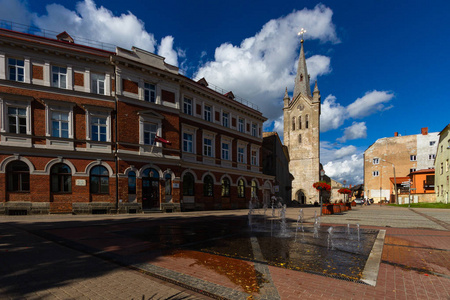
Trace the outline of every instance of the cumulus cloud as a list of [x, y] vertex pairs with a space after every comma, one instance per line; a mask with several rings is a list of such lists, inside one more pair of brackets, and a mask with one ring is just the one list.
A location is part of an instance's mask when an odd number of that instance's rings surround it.
[[364, 122], [353, 122], [353, 124], [345, 129], [344, 131], [344, 135], [340, 138], [336, 139], [339, 141], [343, 143], [347, 141], [348, 140], [352, 140], [362, 138], [366, 138], [367, 136], [367, 130], [366, 123]]
[[321, 106], [320, 127], [321, 132], [325, 132], [330, 130], [339, 128], [344, 122], [347, 117], [346, 111], [345, 107], [341, 106], [340, 104], [336, 102], [336, 96], [330, 95], [326, 97]]
[[323, 167], [327, 176], [328, 176], [339, 182], [347, 181], [347, 184], [355, 185], [363, 183], [363, 158], [362, 154], [354, 154], [346, 158], [341, 160], [331, 161], [325, 164]]
[[392, 106], [386, 106], [385, 103], [389, 102], [394, 96], [393, 94], [385, 91], [379, 91], [373, 90], [375, 91], [368, 92], [361, 98], [359, 98], [347, 107], [347, 111], [350, 117], [355, 118], [362, 118], [377, 112], [386, 110], [392, 108]]
[[[195, 75], [196, 78], [205, 77], [208, 81], [228, 90], [232, 90], [240, 96], [258, 105], [271, 124], [280, 118], [282, 111], [282, 100], [286, 86], [289, 90], [293, 89], [299, 51], [299, 40], [297, 34], [300, 28], [310, 28], [305, 36], [306, 39], [317, 39], [323, 42], [339, 43], [332, 20], [333, 13], [331, 9], [319, 3], [314, 9], [306, 9], [295, 11], [288, 15], [278, 19], [271, 20], [264, 25], [260, 31], [253, 36], [245, 39], [238, 45], [233, 45], [229, 43], [225, 43], [216, 48], [213, 61], [209, 61], [202, 66]], [[331, 71], [330, 58], [322, 55], [315, 55], [307, 59], [308, 71], [313, 81], [319, 75], [327, 74]], [[275, 125], [280, 125], [279, 120]]]
[[173, 49], [173, 45], [174, 39], [172, 36], [167, 36], [162, 39], [160, 44], [158, 48], [158, 55], [165, 57], [165, 61], [166, 63], [174, 65], [178, 65], [178, 52]]
[[75, 43], [77, 37], [116, 45], [128, 49], [134, 46], [138, 47], [150, 52], [154, 52], [157, 47], [160, 54], [166, 57], [166, 61], [171, 64], [178, 66], [178, 59], [177, 54], [180, 52], [173, 49], [173, 37], [169, 36], [162, 38], [159, 47], [153, 34], [146, 31], [144, 22], [136, 17], [133, 13], [129, 11], [118, 16], [108, 9], [102, 6], [98, 7], [93, 0], [86, 0], [77, 2], [75, 10], [71, 10], [59, 4], [52, 4], [45, 6], [46, 14], [40, 15], [30, 12], [27, 6], [27, 2], [20, 0], [0, 0], [0, 18], [10, 20], [18, 23], [36, 26], [40, 28], [57, 32], [67, 31], [71, 36], [75, 37]]

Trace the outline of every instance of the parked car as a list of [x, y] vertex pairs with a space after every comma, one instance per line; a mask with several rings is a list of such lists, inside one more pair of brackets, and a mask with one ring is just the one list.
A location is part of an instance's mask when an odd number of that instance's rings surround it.
[[356, 204], [358, 204], [363, 205], [364, 203], [364, 199], [362, 198], [358, 198], [354, 200]]

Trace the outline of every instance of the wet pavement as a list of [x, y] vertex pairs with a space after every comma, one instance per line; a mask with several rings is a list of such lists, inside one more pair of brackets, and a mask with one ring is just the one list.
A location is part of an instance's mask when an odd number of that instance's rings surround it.
[[[449, 210], [410, 209], [385, 206], [367, 206], [354, 209], [338, 215], [322, 216], [321, 242], [326, 241], [326, 228], [335, 227], [335, 251], [317, 251], [328, 247], [327, 243], [314, 246], [312, 235], [315, 208], [304, 208], [305, 234], [297, 229], [297, 234], [282, 238], [273, 234], [274, 228], [266, 225], [271, 231], [248, 232], [247, 210], [232, 211], [106, 216], [1, 216], [0, 235], [0, 294], [7, 298], [54, 299], [294, 299], [298, 298], [359, 299], [450, 299], [450, 251]], [[346, 260], [351, 266], [364, 265], [368, 255], [366, 249], [360, 263], [356, 262], [360, 254], [353, 243], [338, 254], [340, 241], [355, 242], [355, 226], [359, 223], [362, 231], [373, 235], [381, 229], [387, 230], [375, 286], [357, 283], [362, 268], [343, 267]], [[294, 233], [299, 208], [289, 208], [286, 213], [289, 226]], [[347, 236], [347, 224], [351, 224], [353, 235]], [[327, 258], [330, 252], [334, 259]]]

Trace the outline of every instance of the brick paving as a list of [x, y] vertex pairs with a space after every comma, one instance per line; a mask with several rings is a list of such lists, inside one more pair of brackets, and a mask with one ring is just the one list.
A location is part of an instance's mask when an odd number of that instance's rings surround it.
[[[268, 265], [244, 260], [185, 250], [167, 254], [160, 251], [157, 244], [170, 243], [170, 230], [153, 241], [147, 241], [117, 233], [124, 230], [135, 230], [147, 226], [151, 222], [165, 222], [169, 219], [183, 220], [187, 227], [191, 219], [214, 216], [219, 223], [222, 216], [244, 216], [248, 211], [200, 212], [173, 214], [102, 216], [43, 216], [1, 217], [0, 229], [0, 298], [11, 299], [23, 298], [32, 299], [243, 299], [301, 299], [450, 299], [450, 249], [449, 210], [410, 209], [385, 206], [370, 206], [357, 208], [339, 215], [322, 216], [322, 225], [360, 224], [362, 228], [387, 230], [376, 286], [372, 286]], [[317, 208], [303, 208], [306, 222], [312, 221]], [[296, 221], [299, 209], [291, 208], [286, 215], [292, 221]], [[262, 273], [265, 281], [262, 285], [255, 272]]]

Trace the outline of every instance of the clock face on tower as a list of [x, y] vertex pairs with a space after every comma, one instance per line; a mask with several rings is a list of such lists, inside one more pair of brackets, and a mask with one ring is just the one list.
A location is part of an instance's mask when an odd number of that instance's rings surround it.
[[297, 109], [300, 111], [302, 111], [304, 108], [305, 107], [301, 104], [297, 106]]

